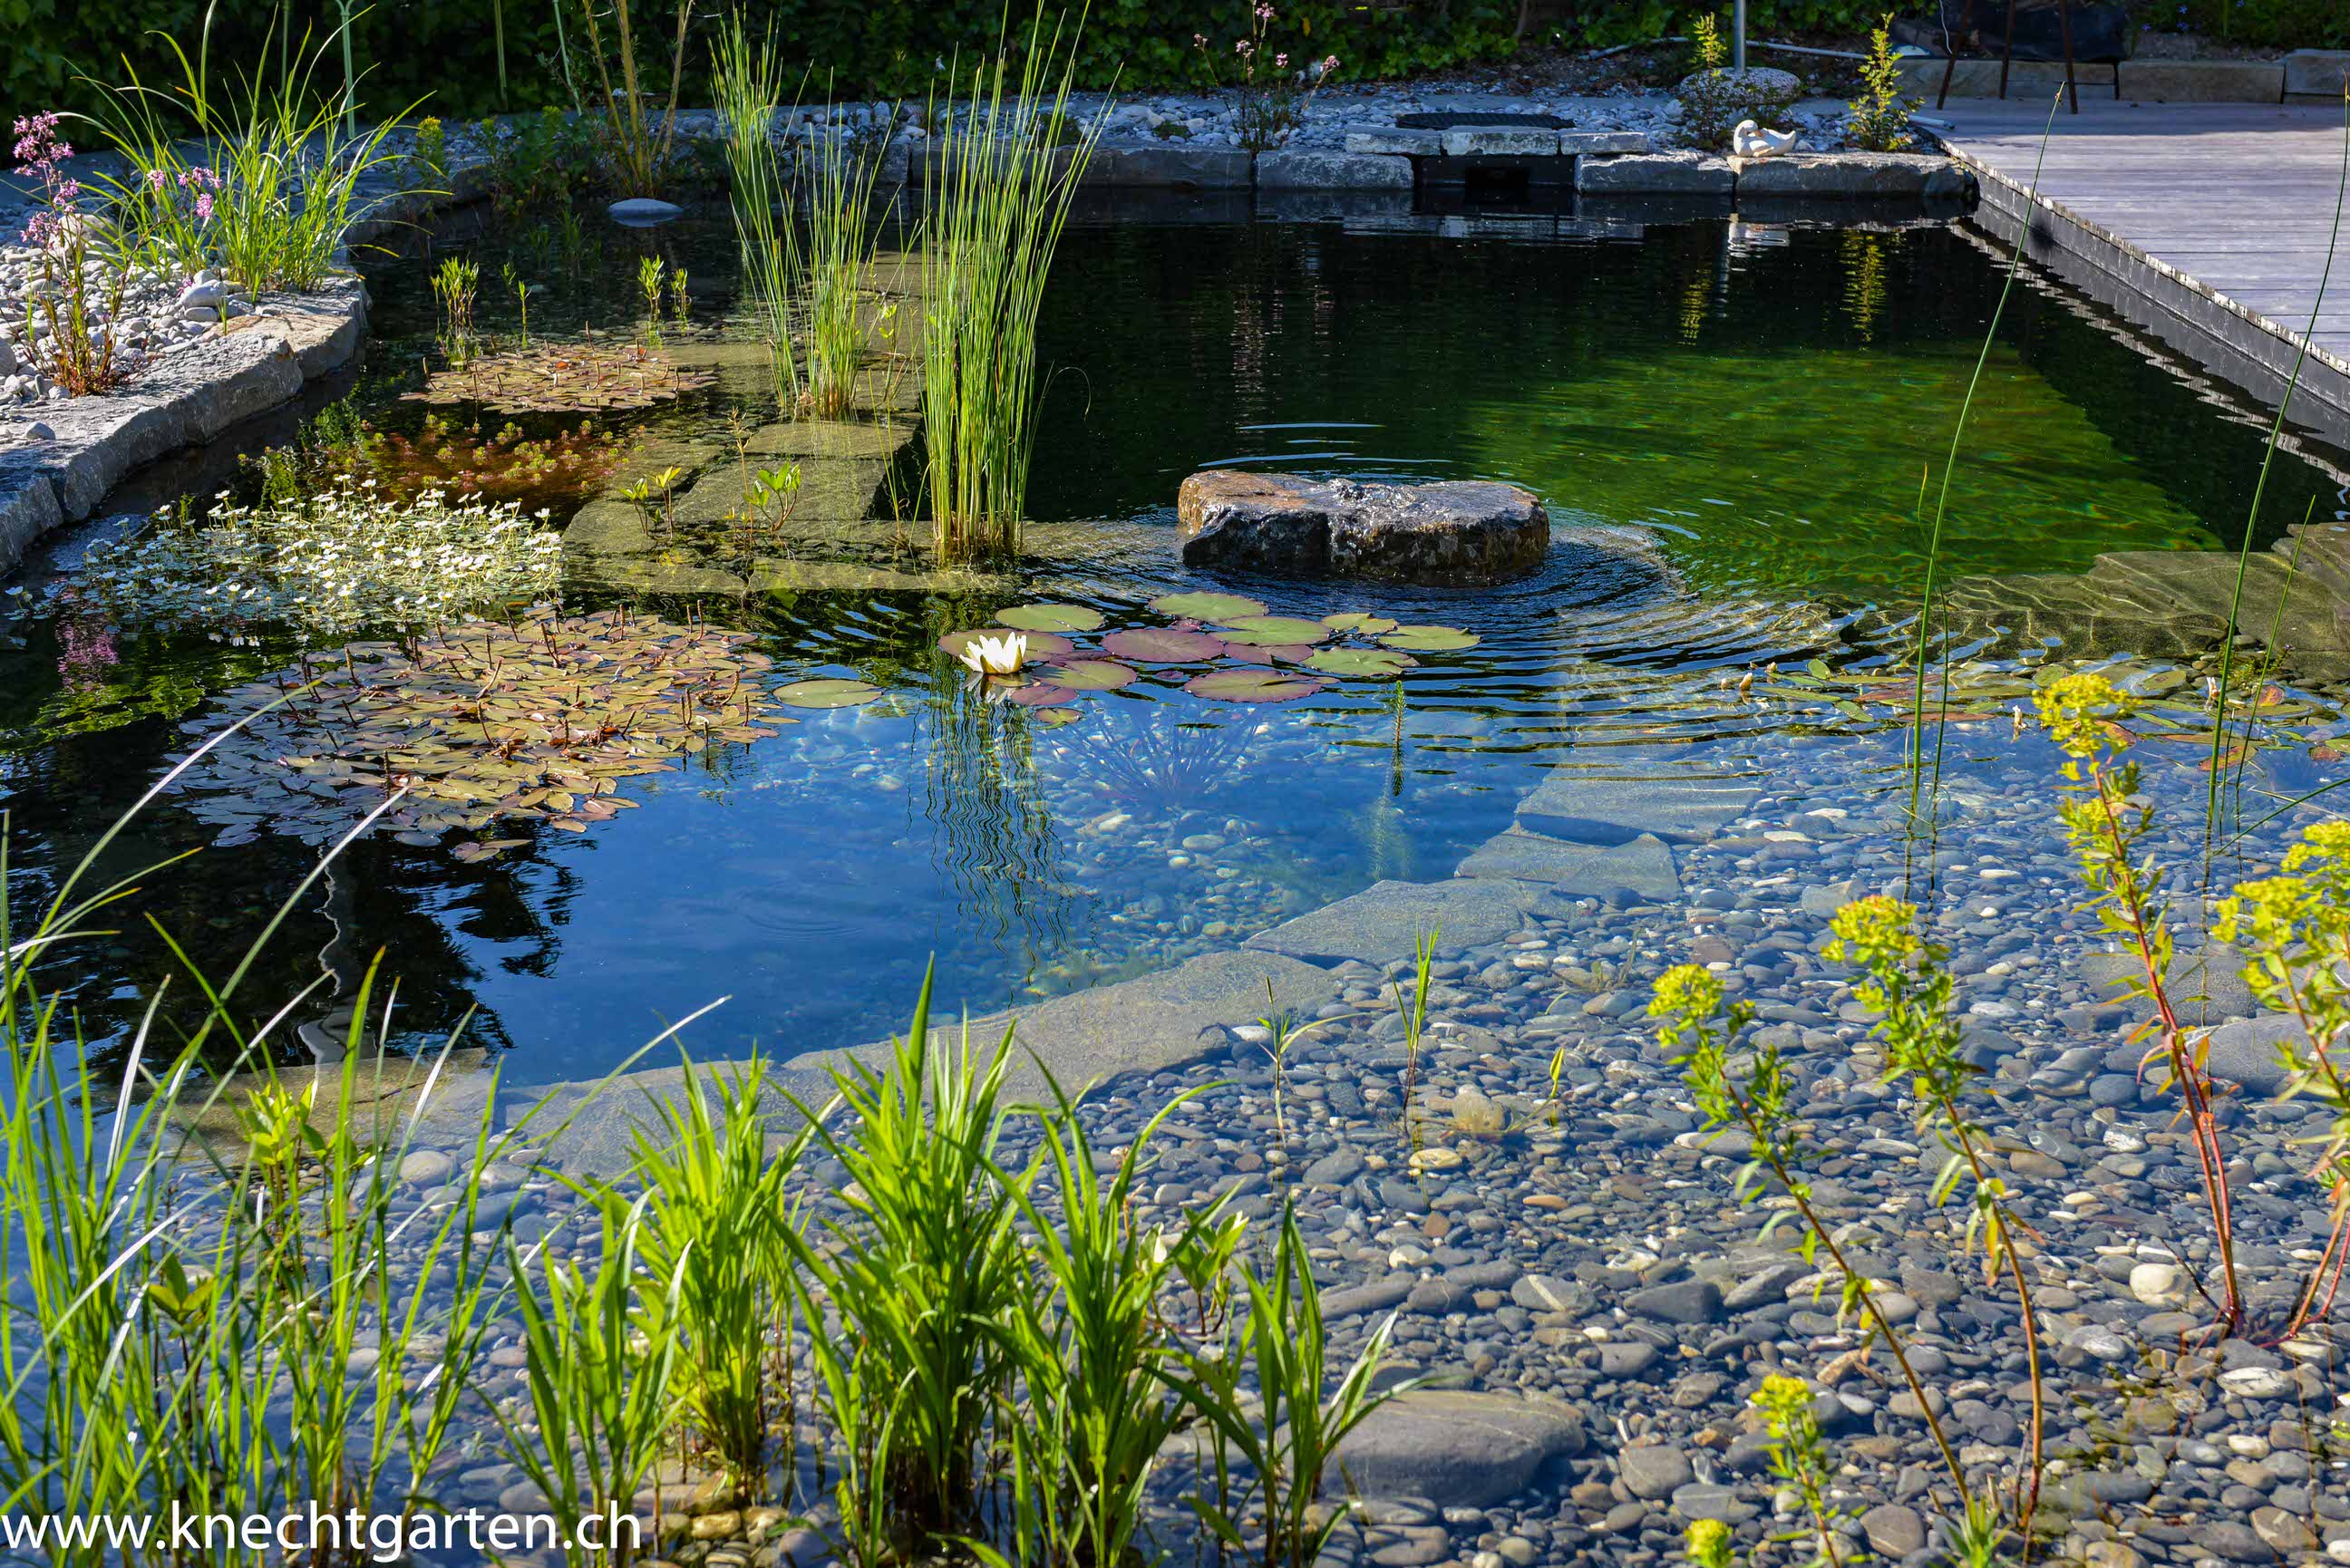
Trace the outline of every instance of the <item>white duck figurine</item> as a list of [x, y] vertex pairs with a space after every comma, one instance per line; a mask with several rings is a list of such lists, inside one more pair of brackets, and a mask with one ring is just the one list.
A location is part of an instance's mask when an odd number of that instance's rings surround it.
[[1731, 132], [1731, 151], [1738, 156], [1758, 159], [1782, 155], [1794, 151], [1801, 134], [1796, 130], [1775, 131], [1762, 129], [1753, 119], [1741, 120]]

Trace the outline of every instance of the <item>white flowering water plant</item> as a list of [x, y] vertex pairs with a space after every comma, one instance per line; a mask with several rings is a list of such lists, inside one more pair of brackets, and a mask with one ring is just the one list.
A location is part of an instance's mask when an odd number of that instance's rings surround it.
[[517, 502], [454, 501], [437, 490], [406, 501], [380, 492], [375, 481], [344, 476], [322, 493], [250, 505], [231, 504], [224, 492], [208, 515], [169, 508], [127, 539], [89, 548], [83, 570], [59, 588], [59, 596], [104, 613], [115, 623], [241, 636], [249, 628], [274, 624], [340, 634], [370, 625], [420, 626], [437, 623], [481, 605], [549, 592], [559, 578], [561, 533], [539, 526], [549, 513], [525, 514]]

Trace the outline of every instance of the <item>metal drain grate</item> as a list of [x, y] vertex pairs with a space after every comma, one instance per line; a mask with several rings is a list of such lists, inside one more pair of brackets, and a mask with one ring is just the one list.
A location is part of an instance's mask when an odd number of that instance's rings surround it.
[[1554, 115], [1509, 113], [1488, 111], [1464, 111], [1457, 112], [1409, 112], [1398, 115], [1395, 122], [1399, 129], [1439, 131], [1460, 129], [1513, 129], [1555, 130], [1571, 130], [1575, 122]]

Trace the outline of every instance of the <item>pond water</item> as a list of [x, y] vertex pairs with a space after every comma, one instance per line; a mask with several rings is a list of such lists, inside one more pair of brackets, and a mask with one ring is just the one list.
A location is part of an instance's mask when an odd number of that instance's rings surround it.
[[[1547, 769], [1604, 763], [1617, 744], [1708, 740], [1720, 766], [1754, 770], [1840, 722], [1833, 704], [1749, 700], [1732, 682], [1773, 665], [1867, 672], [1896, 656], [1925, 570], [1920, 480], [1939, 469], [2004, 280], [2002, 263], [1957, 228], [1761, 228], [1716, 220], [1611, 228], [1539, 219], [1513, 224], [1129, 223], [1070, 231], [1039, 329], [1050, 379], [1031, 499], [1037, 525], [1015, 581], [950, 588], [805, 591], [653, 607], [753, 634], [775, 680], [853, 675], [890, 692], [861, 708], [795, 711], [773, 737], [712, 747], [683, 770], [627, 782], [637, 809], [470, 862], [444, 845], [365, 838], [296, 906], [246, 992], [262, 1016], [328, 970], [346, 983], [380, 949], [417, 1040], [463, 1025], [525, 1084], [600, 1073], [671, 1020], [727, 996], [688, 1038], [700, 1056], [853, 1044], [897, 1025], [934, 959], [941, 1007], [982, 1012], [1212, 951], [1381, 878], [1436, 879], [1497, 831]], [[2218, 391], [2150, 365], [2107, 317], [2034, 279], [2018, 286], [1983, 366], [1942, 535], [1944, 576], [2085, 569], [2102, 550], [2219, 548], [2242, 534], [2265, 429]], [[67, 540], [28, 570], [0, 668], [0, 778], [18, 877], [46, 885], [218, 718], [221, 694], [289, 664], [304, 639], [269, 628], [233, 643], [57, 611], [88, 537], [122, 530], [118, 518]], [[1357, 611], [1471, 632], [1476, 648], [1426, 655], [1399, 681], [1345, 680], [1299, 703], [1244, 708], [1200, 701], [1162, 673], [1087, 697], [1066, 726], [972, 696], [936, 639], [1029, 599], [1090, 607], [1111, 628], [1157, 624], [1149, 599], [1201, 587], [1251, 595], [1282, 616]], [[1563, 542], [1542, 575], [1497, 591], [1445, 592], [1201, 577], [1173, 559], [1173, 493], [1185, 473], [1222, 463], [1326, 474], [1510, 479], [1543, 497]], [[265, 818], [226, 835], [199, 790], [167, 794], [107, 857], [110, 868], [205, 850], [142, 881], [112, 938], [69, 961], [112, 983], [80, 994], [94, 1041], [119, 1037], [138, 989], [170, 968], [148, 916], [217, 973], [309, 870], [316, 850]], [[541, 336], [626, 320], [639, 250], [689, 266], [696, 318], [722, 324], [732, 306], [731, 241], [700, 219], [561, 257], [548, 231], [510, 223], [446, 241], [481, 259], [485, 327], [515, 329], [501, 265], [548, 282], [531, 306]], [[400, 400], [433, 328], [423, 266], [403, 262], [376, 278], [378, 347], [359, 399], [382, 430], [414, 431], [423, 410]], [[614, 426], [661, 443], [721, 439], [730, 413], [773, 421], [738, 379]], [[2343, 489], [2321, 453], [2281, 456], [2255, 542], [2305, 516], [2345, 517]], [[1856, 747], [1856, 800], [1897, 784], [1898, 746]], [[1881, 729], [1885, 711], [1851, 703], [1854, 728]], [[1973, 766], [1959, 745], [1945, 768], [1959, 789]], [[618, 595], [576, 590], [572, 608], [608, 607]], [[2297, 753], [2289, 784], [2325, 780]]]

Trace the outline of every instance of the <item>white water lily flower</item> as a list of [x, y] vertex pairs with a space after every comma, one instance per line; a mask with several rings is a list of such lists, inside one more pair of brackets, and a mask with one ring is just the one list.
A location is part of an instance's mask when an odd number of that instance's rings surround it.
[[960, 653], [961, 660], [973, 671], [984, 675], [1007, 676], [1017, 672], [1024, 661], [1027, 645], [1024, 634], [1014, 632], [1001, 636], [977, 635], [965, 643]]

